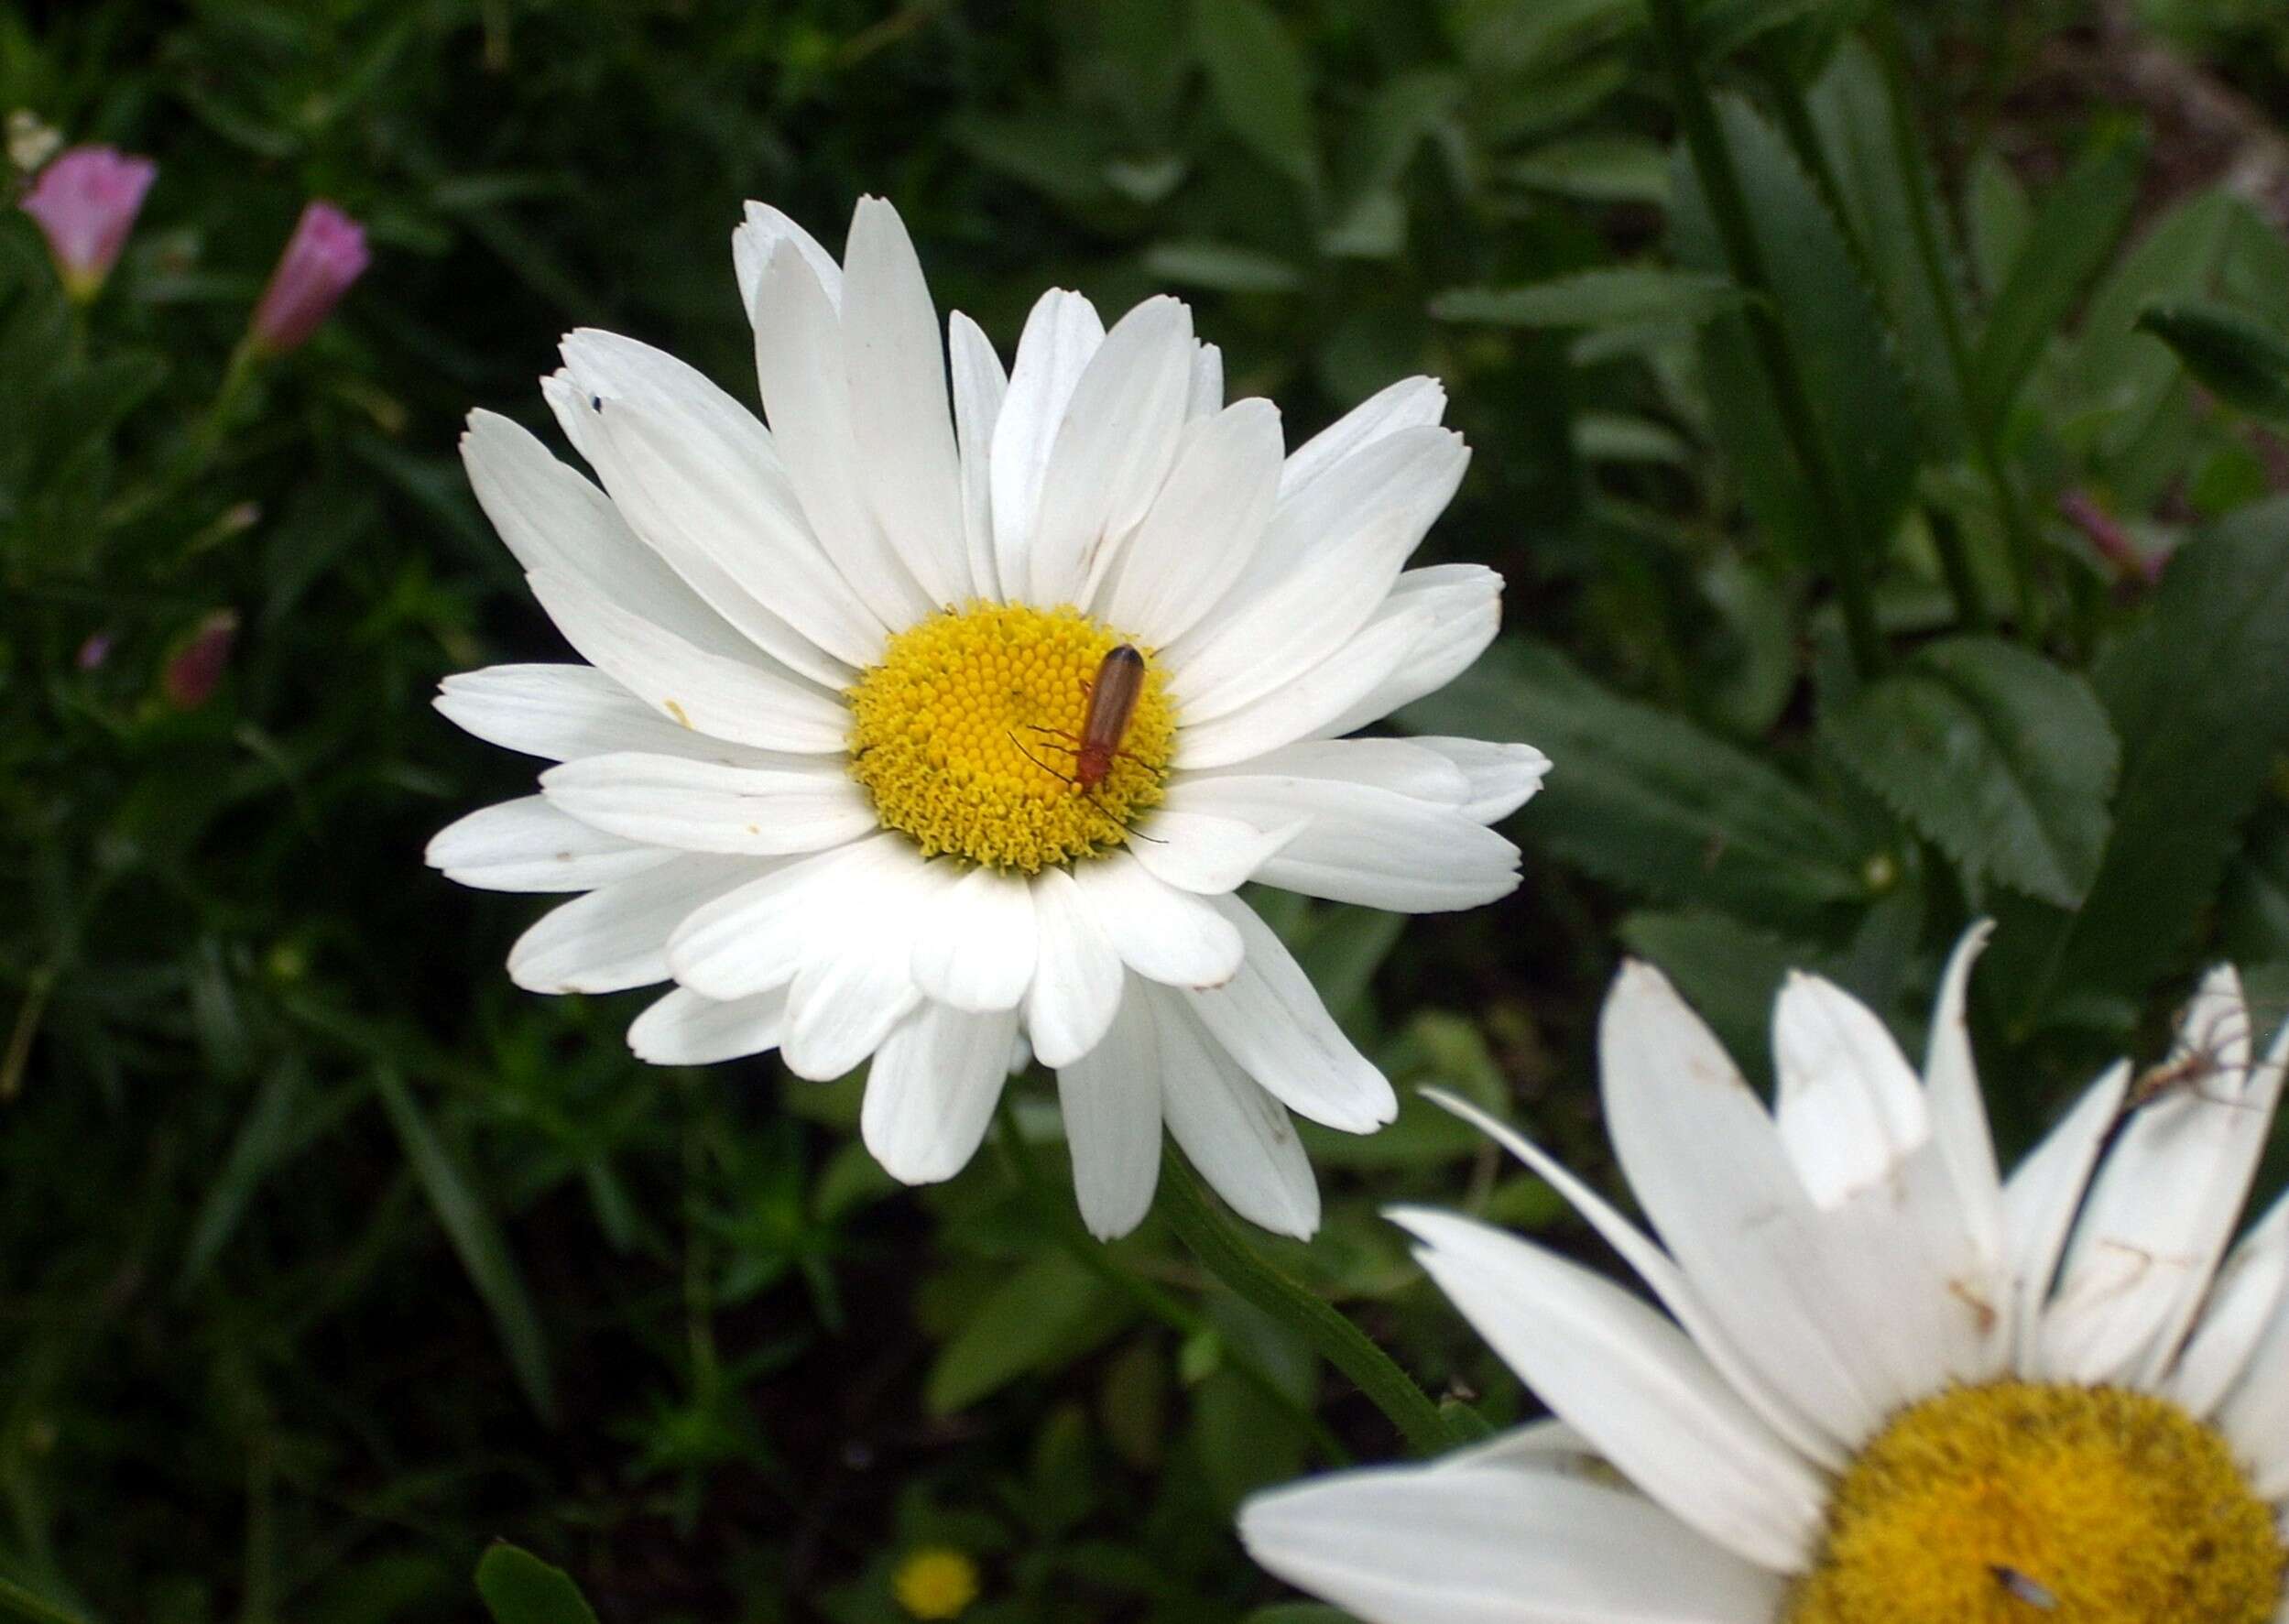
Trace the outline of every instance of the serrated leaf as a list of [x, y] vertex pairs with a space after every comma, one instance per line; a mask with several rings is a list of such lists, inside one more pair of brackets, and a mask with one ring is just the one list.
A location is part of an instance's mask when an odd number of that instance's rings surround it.
[[1990, 424], [2006, 417], [2046, 344], [2066, 322], [2085, 290], [2108, 262], [2130, 220], [2144, 160], [2144, 143], [2130, 130], [2119, 127], [2103, 132], [2043, 199], [2029, 230], [2030, 249], [2018, 256], [1976, 346], [1971, 364], [1973, 407]]
[[1505, 289], [1453, 289], [1433, 296], [1431, 313], [1441, 320], [1539, 328], [1596, 328], [1658, 322], [1701, 322], [1741, 307], [1745, 297], [1739, 288], [1720, 275], [1677, 271], [1650, 265], [1585, 271], [1546, 281]]
[[1857, 844], [1845, 820], [1773, 768], [1678, 715], [1614, 694], [1583, 674], [1554, 650], [1521, 641], [1503, 641], [1454, 683], [1401, 713], [1402, 725], [1422, 731], [1533, 743], [1558, 765], [1521, 834], [1586, 870], [1643, 897], [1704, 905], [1772, 923], [1811, 920], [1830, 905], [1866, 899]]
[[945, 1415], [975, 1403], [1023, 1374], [1076, 1357], [1116, 1333], [1128, 1318], [1124, 1301], [1094, 1274], [1063, 1253], [1049, 1253], [1017, 1272], [986, 1298], [940, 1353], [925, 1382], [924, 1402], [932, 1415]]
[[[1873, 553], [1892, 536], [1909, 498], [1920, 458], [1919, 430], [1892, 342], [1834, 218], [1785, 143], [1745, 102], [1727, 97], [1718, 111], [1771, 284], [1773, 312], [1794, 355], [1829, 464], [1837, 474], [1861, 550]], [[1836, 543], [1806, 496], [1811, 485], [1782, 425], [1770, 380], [1752, 346], [1745, 317], [1715, 319], [1703, 331], [1704, 374], [1710, 398], [1712, 426], [1757, 518], [1802, 561], [1826, 558]], [[1673, 223], [1677, 256], [1687, 267], [1716, 272], [1727, 263], [1696, 176], [1681, 152]]]
[[2136, 327], [2165, 343], [2198, 382], [2219, 398], [2244, 411], [2276, 420], [2289, 419], [2289, 335], [2218, 300], [2181, 300], [2152, 303], [2141, 313]]
[[496, 1325], [511, 1364], [534, 1409], [544, 1420], [554, 1418], [553, 1388], [547, 1343], [512, 1254], [493, 1216], [477, 1193], [473, 1182], [438, 1137], [401, 1078], [385, 1066], [373, 1074], [377, 1092], [433, 1212]]
[[1307, 62], [1276, 14], [1258, 0], [1193, 0], [1194, 38], [1218, 110], [1227, 128], [1266, 163], [1311, 191], [1319, 182], [1319, 157]]
[[1905, 820], [1950, 856], [1967, 875], [1982, 876], [2066, 908], [2078, 901], [2096, 876], [2110, 823], [2105, 805], [2113, 790], [2120, 751], [2104, 711], [2083, 679], [2000, 639], [1965, 636], [1932, 643], [1891, 673], [1871, 683], [1823, 721], [1823, 737], [1840, 760]]
[[2070, 996], [2145, 996], [2153, 978], [2168, 971], [2218, 889], [2241, 829], [2259, 800], [2275, 753], [2289, 740], [2289, 499], [2275, 499], [2229, 518], [2187, 544], [2171, 560], [2148, 610], [2095, 665], [2091, 681], [2121, 743], [2122, 758], [2111, 833], [2099, 871], [2078, 911], [2070, 914], [2031, 904], [2003, 910], [1987, 980], [2013, 989], [2022, 1024]]
[[[1898, 141], [1890, 88], [1875, 54], [1858, 38], [1848, 38], [1806, 98], [1880, 304], [1899, 342], [1899, 357], [1908, 378], [1932, 461], [1946, 461], [1958, 446], [1966, 427], [1964, 401], [1947, 341], [1947, 319], [1964, 320], [1962, 298], [1942, 202], [1928, 187], [1912, 188], [1908, 160], [1924, 155], [1903, 152]], [[1916, 225], [1919, 209], [1946, 272], [1943, 291], [1934, 289]], [[1926, 161], [1915, 167], [1927, 180], [1933, 169]]]
[[476, 1567], [475, 1582], [480, 1597], [496, 1624], [596, 1624], [596, 1616], [567, 1573], [514, 1545], [498, 1542], [487, 1550]]

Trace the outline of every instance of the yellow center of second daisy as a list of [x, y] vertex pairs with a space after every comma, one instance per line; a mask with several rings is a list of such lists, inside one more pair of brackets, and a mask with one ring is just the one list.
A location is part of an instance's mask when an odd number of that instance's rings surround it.
[[1853, 1462], [1836, 1488], [1822, 1553], [1784, 1604], [1781, 1624], [2270, 1624], [2281, 1605], [2284, 1552], [2271, 1508], [2256, 1497], [2221, 1437], [2173, 1403], [2148, 1394], [2110, 1388], [2010, 1381], [1950, 1390], [1900, 1412]]
[[1148, 650], [1140, 694], [1103, 779], [1085, 790], [1075, 768], [1093, 685], [1106, 654], [1128, 639], [1073, 609], [981, 603], [931, 616], [892, 638], [879, 664], [867, 669], [846, 692], [854, 718], [850, 745], [851, 774], [869, 791], [881, 824], [912, 837], [926, 856], [952, 855], [998, 869], [1030, 873], [1118, 847], [1136, 816], [1159, 801], [1174, 740], [1174, 714]]

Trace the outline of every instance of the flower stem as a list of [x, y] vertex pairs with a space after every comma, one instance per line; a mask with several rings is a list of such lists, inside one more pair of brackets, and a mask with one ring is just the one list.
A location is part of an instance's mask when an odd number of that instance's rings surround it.
[[1746, 316], [1751, 339], [1771, 387], [1782, 422], [1829, 537], [1830, 566], [1841, 603], [1852, 660], [1863, 679], [1880, 672], [1883, 659], [1867, 567], [1866, 548], [1818, 424], [1800, 363], [1778, 315], [1772, 285], [1728, 145], [1699, 66], [1684, 0], [1648, 0], [1653, 33], [1673, 87], [1684, 137], [1734, 281], [1752, 297]]
[[[1140, 1308], [1184, 1338], [1215, 1335], [1215, 1328], [1207, 1318], [1181, 1299], [1117, 1264], [1108, 1248], [1083, 1231], [1069, 1207], [1045, 1188], [1006, 1090], [998, 1111], [1001, 1148], [1038, 1216], [1049, 1228], [1062, 1248], [1089, 1273], [1127, 1296]], [[1350, 1465], [1351, 1454], [1323, 1421], [1297, 1401], [1254, 1357], [1226, 1344], [1226, 1362], [1251, 1389], [1304, 1429], [1325, 1459], [1335, 1465]]]
[[1171, 1146], [1164, 1154], [1161, 1186], [1162, 1209], [1183, 1243], [1215, 1277], [1244, 1300], [1298, 1334], [1359, 1387], [1395, 1425], [1416, 1454], [1430, 1455], [1452, 1446], [1455, 1440], [1440, 1411], [1421, 1388], [1345, 1314], [1269, 1263], [1213, 1206], [1181, 1155]]
[[1973, 456], [1992, 492], [2007, 541], [2022, 635], [2031, 639], [2040, 636], [2035, 583], [2039, 554], [2032, 517], [2003, 461], [1999, 443], [2000, 427], [1976, 392], [1968, 344], [1963, 329], [1957, 288], [1947, 267], [1928, 204], [1936, 196], [1924, 160], [1922, 136], [1913, 114], [1905, 41], [1894, 5], [1886, 0], [1874, 8], [1871, 29], [1886, 79], [1895, 153], [1907, 202], [1918, 258], [1938, 315], [1950, 366], [1962, 404]]

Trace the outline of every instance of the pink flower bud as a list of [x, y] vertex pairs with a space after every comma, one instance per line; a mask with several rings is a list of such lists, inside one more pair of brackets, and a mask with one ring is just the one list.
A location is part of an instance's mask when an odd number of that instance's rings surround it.
[[106, 663], [114, 644], [114, 636], [106, 631], [98, 631], [92, 634], [83, 641], [75, 658], [76, 668], [82, 672], [91, 672], [100, 669]]
[[178, 709], [187, 711], [201, 707], [214, 694], [227, 666], [238, 627], [237, 613], [226, 608], [211, 612], [169, 658], [162, 673], [161, 687], [167, 702]]
[[111, 147], [82, 147], [68, 150], [43, 169], [21, 205], [37, 221], [47, 239], [68, 292], [77, 300], [90, 300], [101, 288], [119, 256], [156, 172], [156, 164], [146, 158], [125, 156]]
[[306, 205], [253, 318], [250, 335], [256, 349], [280, 354], [301, 345], [322, 322], [370, 262], [364, 227], [332, 204], [315, 200]]

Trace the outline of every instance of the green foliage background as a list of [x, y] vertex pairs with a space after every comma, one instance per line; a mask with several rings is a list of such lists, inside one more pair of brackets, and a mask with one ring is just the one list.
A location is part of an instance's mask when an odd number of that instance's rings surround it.
[[[1891, 61], [1886, 10], [1850, 0], [1698, 0], [1691, 21], [1768, 283], [1744, 278], [1639, 0], [1096, 0], [1082, 5], [669, 0], [98, 0], [0, 11], [0, 104], [161, 164], [126, 261], [91, 312], [67, 310], [28, 221], [0, 219], [0, 1608], [40, 1619], [402, 1620], [471, 1617], [479, 1553], [507, 1537], [572, 1572], [604, 1619], [895, 1619], [888, 1576], [907, 1550], [952, 1544], [982, 1564], [981, 1619], [1238, 1619], [1276, 1599], [1227, 1533], [1238, 1498], [1317, 1464], [1399, 1453], [1383, 1420], [1281, 1329], [1209, 1284], [1157, 1224], [1102, 1254], [1074, 1228], [1050, 1096], [1036, 1084], [969, 1173], [924, 1194], [894, 1190], [853, 1141], [856, 1084], [796, 1084], [768, 1063], [655, 1072], [625, 1053], [629, 1001], [533, 998], [500, 970], [533, 899], [461, 891], [420, 865], [435, 827], [529, 786], [529, 767], [459, 735], [427, 708], [441, 674], [561, 650], [465, 491], [452, 441], [472, 405], [541, 421], [535, 385], [562, 329], [593, 323], [664, 345], [751, 395], [727, 244], [742, 197], [775, 202], [833, 242], [861, 191], [899, 203], [938, 292], [1008, 346], [1042, 286], [1076, 286], [1110, 309], [1166, 287], [1194, 298], [1235, 391], [1278, 398], [1295, 440], [1392, 377], [1438, 373], [1477, 460], [1423, 556], [1491, 562], [1510, 581], [1505, 640], [1409, 725], [1536, 743], [1558, 768], [1510, 832], [1528, 847], [1525, 886], [1498, 908], [1415, 921], [1261, 898], [1349, 1029], [1403, 1086], [1437, 1082], [1515, 1117], [1584, 1169], [1603, 1170], [1586, 1032], [1620, 950], [1667, 967], [1760, 1080], [1769, 997], [1788, 965], [1837, 975], [1915, 1039], [1941, 955], [1969, 918], [1999, 917], [1977, 1014], [2000, 1128], [2015, 1150], [2103, 1057], [2147, 1052], [2192, 969], [2223, 954], [2289, 993], [2289, 514], [2275, 419], [2289, 390], [2289, 248], [2266, 209], [2168, 162], [2168, 121], [2037, 94], [2049, 49], [2089, 32], [2080, 6], [1918, 5]], [[1395, 1196], [1466, 1205], [1596, 1254], [1545, 1189], [1415, 1100], [1374, 1139], [1313, 1139], [1331, 1195], [1322, 1237], [1274, 1255], [1486, 1425], [1531, 1412], [1374, 1216]], [[317, 342], [262, 373], [208, 461], [192, 455], [246, 310], [308, 195], [367, 221], [376, 263]], [[2253, 107], [2284, 106], [2289, 36], [2262, 5], [2156, 0], [2157, 38], [2233, 63]], [[217, 609], [240, 619], [223, 686], [189, 710], [164, 696], [166, 660]], [[1846, 568], [1864, 572], [1879, 661], [1854, 662]], [[1764, 345], [1796, 356], [1808, 415], [1794, 434]]]

